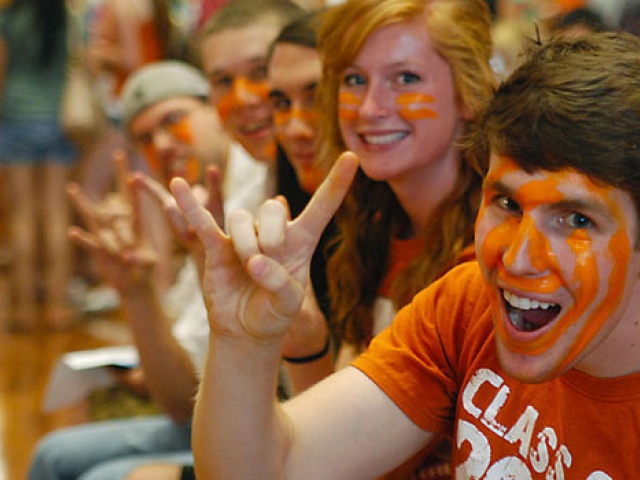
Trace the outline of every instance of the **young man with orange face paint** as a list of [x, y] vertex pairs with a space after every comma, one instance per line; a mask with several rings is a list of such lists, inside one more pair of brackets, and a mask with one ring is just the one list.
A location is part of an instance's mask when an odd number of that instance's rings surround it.
[[227, 133], [254, 159], [273, 165], [276, 158], [276, 147], [273, 129], [273, 114], [268, 97], [270, 87], [267, 81], [267, 57], [269, 47], [282, 27], [304, 12], [303, 8], [290, 0], [264, 0], [257, 2], [250, 0], [235, 0], [222, 7], [208, 20], [203, 29], [199, 45], [202, 68], [209, 80], [211, 87], [211, 102], [217, 109]]
[[[241, 214], [228, 219], [229, 237], [221, 232], [197, 207], [184, 182], [172, 182], [173, 194], [204, 243], [209, 267], [204, 275], [210, 315], [212, 352], [205, 369], [194, 416], [194, 450], [199, 478], [279, 478], [377, 478], [442, 433], [454, 437], [453, 467], [455, 479], [557, 479], [604, 480], [634, 478], [640, 468], [637, 452], [640, 427], [640, 320], [640, 148], [640, 39], [618, 32], [532, 45], [526, 61], [500, 87], [466, 137], [465, 144], [474, 164], [485, 174], [481, 209], [476, 222], [477, 260], [459, 265], [420, 293], [399, 312], [392, 325], [374, 338], [366, 352], [348, 366], [282, 405], [269, 400], [291, 320], [299, 313], [307, 278], [309, 255], [324, 226], [344, 197], [359, 165], [353, 154], [342, 155], [306, 210], [291, 223], [276, 202], [264, 204], [257, 233], [247, 236], [254, 224]], [[238, 281], [229, 284], [216, 280], [232, 275]], [[225, 310], [217, 308], [217, 299], [226, 299]], [[242, 310], [229, 309], [234, 300]]]
[[207, 165], [217, 165], [223, 174], [226, 168], [228, 141], [215, 111], [209, 104], [210, 89], [203, 75], [195, 68], [177, 61], [163, 61], [146, 66], [135, 72], [126, 84], [123, 93], [123, 122], [133, 146], [144, 158], [154, 177], [166, 186], [174, 176], [180, 176], [192, 183], [201, 182], [202, 172]]

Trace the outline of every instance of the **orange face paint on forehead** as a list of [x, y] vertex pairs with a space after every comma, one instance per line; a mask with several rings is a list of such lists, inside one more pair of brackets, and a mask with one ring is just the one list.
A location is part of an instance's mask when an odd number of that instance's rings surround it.
[[[573, 330], [572, 342], [552, 374], [556, 374], [568, 368], [591, 342], [618, 306], [624, 293], [628, 265], [633, 249], [633, 240], [626, 217], [614, 187], [596, 184], [585, 175], [568, 169], [555, 172], [543, 172], [542, 178], [535, 178], [521, 184], [512, 192], [505, 194], [516, 202], [522, 211], [519, 215], [509, 215], [487, 232], [479, 249], [484, 265], [497, 273], [498, 284], [534, 294], [548, 294], [565, 287], [571, 295], [574, 304], [563, 305], [558, 317], [546, 332], [530, 341], [518, 340], [511, 336], [502, 321], [495, 321], [497, 334], [508, 349], [518, 354], [539, 355], [551, 349], [563, 335]], [[567, 191], [591, 198], [611, 216], [615, 231], [606, 234], [587, 228], [575, 228], [562, 234], [554, 231], [553, 219], [566, 213], [555, 213], [554, 205], [571, 205], [577, 201]], [[521, 170], [512, 159], [500, 158], [500, 162], [492, 167], [485, 181], [484, 201], [478, 216], [478, 226], [483, 222], [482, 217], [487, 214], [490, 200], [498, 192], [492, 189], [494, 185], [509, 185], [509, 175]], [[516, 255], [527, 255], [533, 274], [517, 277], [509, 273], [509, 266], [516, 260]], [[504, 308], [504, 302], [499, 292], [492, 299], [492, 305], [498, 317]], [[550, 212], [541, 214], [543, 225], [536, 225], [533, 214], [538, 208], [548, 208]]]
[[351, 92], [340, 92], [339, 96], [338, 115], [340, 119], [347, 120], [355, 120], [358, 115], [357, 111], [360, 107], [362, 105], [363, 99]]
[[266, 102], [267, 101], [270, 88], [266, 81], [253, 81], [241, 76], [237, 76], [234, 80], [233, 85], [216, 103], [216, 107], [222, 120], [227, 119], [232, 112], [243, 104], [242, 99], [244, 95], [248, 95], [255, 96]]
[[433, 104], [435, 100], [433, 96], [419, 93], [400, 93], [395, 100], [399, 108], [399, 112], [402, 117], [407, 120], [413, 120], [429, 118], [432, 119], [438, 118], [438, 113], [426, 105]]

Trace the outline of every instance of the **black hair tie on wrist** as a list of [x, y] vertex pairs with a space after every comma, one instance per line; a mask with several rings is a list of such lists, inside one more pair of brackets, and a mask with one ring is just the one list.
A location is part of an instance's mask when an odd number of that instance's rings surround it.
[[319, 359], [325, 356], [328, 352], [330, 348], [330, 337], [328, 337], [324, 347], [320, 352], [313, 354], [309, 356], [296, 358], [288, 357], [283, 357], [284, 361], [295, 364], [301, 364], [310, 363]]

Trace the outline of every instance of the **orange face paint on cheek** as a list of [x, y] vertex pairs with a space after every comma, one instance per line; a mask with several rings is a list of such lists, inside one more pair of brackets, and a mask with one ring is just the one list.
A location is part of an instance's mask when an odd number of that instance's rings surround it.
[[161, 163], [159, 158], [153, 145], [145, 145], [143, 149], [143, 153], [146, 161], [151, 170], [157, 174], [160, 175], [162, 171], [161, 167]]
[[350, 92], [341, 92], [339, 95], [339, 99], [338, 114], [339, 118], [343, 120], [355, 120], [358, 115], [358, 110], [362, 104], [362, 98]]
[[[186, 162], [181, 167], [182, 171], [174, 171], [173, 165], [167, 165], [167, 173], [169, 177], [180, 176], [184, 178], [190, 183], [194, 183], [199, 180], [200, 174], [200, 164], [197, 158], [191, 157], [183, 161]], [[194, 139], [192, 129], [190, 117], [186, 117], [173, 124], [169, 128], [169, 130], [174, 137], [178, 140], [189, 146], [193, 146]]]
[[398, 95], [396, 99], [396, 103], [399, 109], [399, 113], [404, 119], [408, 120], [427, 119], [425, 118], [433, 119], [438, 118], [437, 112], [427, 106], [435, 102], [434, 96], [417, 93], [404, 93]]
[[311, 126], [314, 125], [317, 119], [317, 113], [313, 110], [302, 108], [294, 108], [287, 111], [278, 111], [274, 112], [274, 124], [279, 127], [282, 127], [294, 119], [298, 120]]
[[243, 89], [246, 94], [252, 95], [258, 97], [264, 101], [268, 101], [268, 97], [270, 88], [268, 82], [264, 81], [255, 81], [244, 78], [240, 76], [237, 81], [237, 89]]
[[216, 103], [215, 106], [222, 121], [225, 121], [230, 115], [234, 108], [235, 102], [235, 95], [232, 90], [223, 95]]
[[[184, 178], [190, 183], [194, 183], [199, 180], [200, 174], [200, 164], [197, 158], [192, 157], [185, 159], [168, 160], [162, 161], [153, 145], [144, 146], [143, 152], [151, 170], [167, 185], [173, 177], [179, 176]], [[189, 117], [185, 117], [179, 121], [166, 127], [169, 133], [177, 140], [189, 146], [193, 145], [193, 136]]]
[[252, 81], [240, 76], [234, 80], [232, 88], [223, 95], [216, 103], [216, 108], [220, 117], [224, 121], [229, 117], [233, 110], [243, 105], [243, 99], [247, 96], [254, 96], [259, 98], [266, 103], [270, 89], [267, 82], [261, 81]]
[[[629, 236], [624, 215], [614, 201], [607, 201], [608, 207], [620, 221], [621, 226], [612, 236], [607, 246], [600, 250], [595, 248], [590, 229], [575, 229], [564, 241], [573, 254], [574, 263], [573, 270], [562, 269], [560, 262], [572, 261], [566, 258], [559, 261], [555, 256], [548, 240], [539, 232], [535, 232], [535, 225], [526, 225], [529, 253], [532, 265], [542, 269], [546, 264], [537, 263], [537, 259], [546, 257], [547, 266], [551, 272], [558, 272], [554, 276], [560, 288], [561, 274], [566, 275], [564, 281], [576, 302], [561, 313], [562, 317], [545, 334], [530, 342], [519, 342], [512, 339], [501, 322], [496, 322], [497, 331], [507, 347], [516, 353], [528, 355], [540, 355], [551, 349], [571, 327], [581, 322], [580, 329], [574, 336], [561, 360], [554, 368], [551, 377], [567, 369], [594, 339], [620, 303], [625, 287], [628, 260], [632, 252], [632, 240]], [[536, 200], [529, 206], [523, 201], [524, 212], [538, 204], [558, 202], [566, 198], [557, 186], [571, 181], [566, 171], [553, 175], [545, 182], [529, 182], [518, 191], [517, 198], [531, 198]], [[490, 232], [483, 248], [483, 255], [490, 255], [495, 258], [497, 245], [515, 238], [504, 223]], [[611, 187], [595, 186], [588, 181], [583, 181], [591, 191], [605, 199], [610, 195]], [[540, 292], [545, 290], [532, 288], [539, 283], [534, 277], [528, 287], [526, 278], [520, 285], [525, 291]], [[611, 264], [611, 270], [604, 279], [599, 271], [598, 260], [605, 258], [604, 264]], [[493, 300], [493, 307], [500, 310], [502, 301], [497, 295]], [[507, 277], [508, 285], [518, 285]], [[509, 264], [507, 256], [504, 264]], [[601, 282], [607, 282], [606, 288]]]
[[292, 118], [291, 111], [276, 111], [273, 116], [274, 124], [274, 125], [278, 127], [282, 127], [286, 125], [291, 119]]
[[[605, 251], [601, 252], [594, 251], [590, 242], [575, 238], [569, 241], [572, 250], [576, 253], [577, 259], [574, 271], [574, 280], [579, 281], [580, 285], [576, 293], [577, 304], [568, 314], [568, 319], [562, 321], [566, 325], [563, 331], [570, 325], [576, 322], [586, 314], [588, 308], [593, 309], [575, 340], [564, 362], [557, 367], [556, 371], [562, 371], [588, 346], [597, 335], [619, 305], [625, 290], [628, 263], [633, 249], [633, 243], [627, 232], [626, 223], [622, 221], [622, 225], [609, 241]], [[599, 273], [597, 261], [599, 255], [611, 260], [611, 270], [607, 277], [602, 279]], [[606, 281], [607, 285], [605, 294], [601, 299], [597, 300], [598, 293], [602, 291], [603, 286], [600, 281]], [[623, 218], [619, 212], [617, 218]]]

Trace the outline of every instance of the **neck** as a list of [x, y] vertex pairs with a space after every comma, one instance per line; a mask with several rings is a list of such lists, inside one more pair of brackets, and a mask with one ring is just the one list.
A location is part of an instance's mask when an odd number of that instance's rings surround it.
[[425, 235], [430, 226], [434, 212], [443, 200], [447, 196], [454, 190], [460, 170], [459, 159], [442, 162], [435, 168], [424, 169], [424, 173], [420, 175], [410, 174], [406, 178], [390, 182], [391, 187], [411, 222], [414, 235], [421, 237]]

